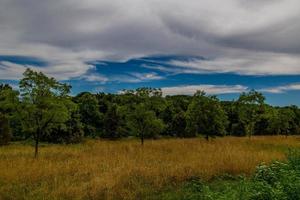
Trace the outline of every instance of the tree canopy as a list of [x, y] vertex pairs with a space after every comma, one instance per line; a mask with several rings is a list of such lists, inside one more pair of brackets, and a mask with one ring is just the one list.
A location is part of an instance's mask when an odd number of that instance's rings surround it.
[[221, 136], [226, 134], [227, 118], [226, 114], [221, 105], [218, 99], [214, 96], [206, 96], [204, 91], [197, 91], [194, 96], [193, 100], [190, 104], [186, 113], [187, 123], [187, 131], [190, 132], [190, 136], [195, 136], [198, 134], [204, 135], [207, 140], [211, 137], [217, 136], [217, 135]]
[[20, 103], [17, 109], [21, 110], [20, 115], [23, 130], [32, 134], [35, 141], [35, 156], [39, 155], [38, 154], [38, 147], [40, 139], [48, 132], [49, 132], [51, 128], [59, 126], [60, 128], [65, 129], [66, 127], [66, 123], [70, 118], [70, 113], [74, 110], [76, 106], [67, 95], [69, 94], [71, 88], [69, 85], [60, 83], [53, 78], [49, 78], [41, 72], [36, 72], [28, 68], [24, 73], [24, 78], [20, 82], [19, 86], [20, 90]]
[[146, 138], [171, 137], [192, 137], [203, 136], [207, 139], [219, 136], [232, 135], [237, 136], [268, 135], [278, 134], [287, 136], [293, 134], [300, 134], [300, 110], [297, 106], [277, 107], [266, 104], [264, 95], [253, 90], [240, 94], [238, 99], [231, 101], [222, 101], [215, 96], [206, 95], [204, 91], [198, 91], [192, 96], [183, 95], [163, 96], [161, 89], [145, 87], [132, 90], [125, 90], [119, 94], [81, 92], [75, 96], [70, 95], [71, 86], [49, 77], [42, 73], [27, 69], [24, 73], [18, 88], [4, 84], [0, 84], [0, 144], [6, 144], [11, 140], [26, 140], [31, 139], [35, 140], [36, 156], [38, 152], [39, 142], [66, 143], [74, 143], [82, 141], [84, 137], [115, 139], [127, 137], [135, 137], [140, 138], [142, 144]]

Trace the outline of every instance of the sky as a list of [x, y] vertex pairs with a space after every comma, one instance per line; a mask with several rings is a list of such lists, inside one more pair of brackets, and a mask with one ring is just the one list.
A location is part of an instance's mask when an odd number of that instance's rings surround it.
[[118, 93], [124, 89], [134, 89], [140, 87], [150, 87], [161, 88], [164, 95], [186, 94], [191, 95], [198, 90], [204, 90], [208, 94], [216, 95], [223, 100], [231, 100], [237, 98], [240, 93], [254, 89], [263, 93], [270, 104], [282, 106], [289, 105], [300, 105], [300, 0], [294, 0], [183, 0], [62, 0], [58, 1], [48, 0], [0, 0], [0, 82], [11, 84], [14, 88], [18, 88], [18, 82], [27, 67], [44, 73], [60, 81], [69, 83], [73, 86], [72, 91], [73, 96], [82, 91]]

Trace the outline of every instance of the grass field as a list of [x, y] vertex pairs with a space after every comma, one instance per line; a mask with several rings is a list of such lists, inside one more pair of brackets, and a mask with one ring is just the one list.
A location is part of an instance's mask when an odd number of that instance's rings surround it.
[[300, 137], [264, 136], [263, 137], [241, 138], [232, 137], [218, 138], [208, 142], [199, 138], [189, 139], [166, 139], [147, 141], [142, 148], [138, 140], [105, 141], [101, 140], [89, 140], [82, 144], [74, 145], [50, 145], [44, 144], [40, 149], [40, 155], [38, 159], [33, 159], [33, 146], [26, 144], [12, 144], [8, 146], [0, 147], [0, 199], [105, 199], [141, 199], [151, 193], [159, 191], [167, 186], [179, 184], [196, 177], [209, 181], [223, 174], [237, 175], [241, 174], [250, 175], [258, 164], [264, 162], [268, 163], [274, 160], [285, 160], [285, 153], [289, 147], [300, 147]]

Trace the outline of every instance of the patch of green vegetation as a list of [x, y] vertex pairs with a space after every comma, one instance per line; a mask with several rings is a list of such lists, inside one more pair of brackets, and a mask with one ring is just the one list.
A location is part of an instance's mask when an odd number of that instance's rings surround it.
[[248, 178], [241, 176], [233, 178], [234, 177], [223, 177], [211, 182], [204, 182], [197, 178], [190, 180], [178, 187], [173, 186], [168, 188], [167, 189], [156, 194], [148, 197], [148, 199], [155, 200], [155, 199], [174, 200], [252, 200], [300, 200], [300, 152], [294, 150], [289, 152], [286, 162], [280, 162], [276, 161], [269, 165], [262, 164], [258, 166], [255, 173], [252, 177]]
[[287, 144], [275, 144], [265, 143], [257, 144], [249, 143], [249, 145], [254, 146], [252, 147], [256, 149], [258, 148], [262, 150], [275, 151], [288, 153], [291, 148], [291, 146]]

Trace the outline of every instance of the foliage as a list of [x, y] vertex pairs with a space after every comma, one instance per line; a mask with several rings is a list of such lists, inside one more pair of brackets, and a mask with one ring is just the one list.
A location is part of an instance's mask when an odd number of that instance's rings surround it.
[[179, 111], [181, 112], [174, 114], [173, 118], [171, 120], [170, 129], [170, 133], [173, 133], [175, 136], [180, 137], [186, 137], [185, 131], [186, 129], [186, 117], [184, 112], [183, 111]]
[[249, 91], [251, 92], [246, 93], [242, 93], [236, 103], [236, 107], [238, 111], [239, 120], [243, 126], [245, 134], [250, 137], [253, 135], [255, 126], [256, 124], [260, 119], [264, 110], [264, 105], [265, 97], [260, 93], [253, 90]]
[[141, 139], [141, 143], [143, 144], [144, 140], [144, 138], [154, 138], [159, 134], [161, 133], [164, 127], [162, 120], [158, 119], [153, 111], [151, 111], [147, 110], [144, 104], [138, 104], [135, 109], [128, 117], [128, 126], [133, 133]]
[[287, 108], [281, 108], [279, 109], [269, 109], [269, 112], [267, 113], [268, 117], [268, 124], [269, 122], [268, 130], [269, 132], [273, 132], [274, 134], [278, 134], [287, 135], [291, 132], [293, 124], [295, 118], [295, 114], [291, 109]]
[[67, 144], [74, 143], [78, 143], [82, 141], [84, 136], [84, 133], [82, 124], [80, 120], [80, 115], [76, 112], [78, 111], [72, 111], [69, 120], [64, 123], [66, 124], [59, 124], [55, 126], [51, 127], [51, 128], [40, 140], [52, 143], [63, 143]]
[[114, 139], [121, 138], [123, 135], [125, 131], [122, 130], [123, 127], [122, 126], [123, 120], [122, 120], [120, 112], [117, 105], [113, 104], [109, 106], [107, 112], [105, 113], [103, 126], [104, 130], [102, 137], [107, 138]]
[[205, 92], [200, 91], [195, 94], [193, 99], [191, 103], [188, 108], [186, 115], [188, 133], [189, 132], [191, 136], [196, 136], [197, 134], [201, 134], [205, 135], [207, 141], [209, 137], [213, 137], [217, 135], [221, 136], [226, 134], [227, 118], [226, 114], [221, 105], [218, 99], [214, 96], [205, 96]]
[[[8, 84], [0, 84], [0, 112], [8, 122], [10, 131], [12, 135], [12, 140], [24, 140], [32, 138], [43, 141], [54, 143], [71, 143], [82, 140], [82, 137], [101, 137], [111, 139], [136, 136], [140, 137], [144, 136], [152, 138], [159, 137], [195, 137], [202, 134], [206, 139], [226, 135], [242, 136], [263, 135], [300, 135], [300, 110], [297, 106], [277, 107], [265, 104], [265, 97], [260, 93], [253, 90], [241, 94], [237, 100], [229, 101], [221, 101], [215, 96], [209, 96], [201, 91], [196, 92], [194, 96], [178, 95], [164, 97], [161, 89], [144, 87], [133, 90], [125, 90], [118, 94], [112, 94], [102, 93], [94, 94], [87, 92], [80, 93], [74, 97], [69, 96], [71, 86], [59, 82], [53, 78], [48, 77], [42, 73], [27, 69], [17, 91], [13, 90]], [[136, 124], [139, 118], [143, 118], [144, 113], [146, 117], [140, 124], [147, 124], [146, 128]]]
[[84, 125], [84, 131], [86, 136], [96, 136], [98, 132], [99, 133], [103, 123], [103, 115], [100, 111], [100, 108], [96, 96], [91, 94], [92, 93], [85, 92], [81, 93], [74, 98], [74, 101], [78, 104], [80, 116], [81, 116], [81, 121]]
[[12, 120], [15, 115], [15, 108], [17, 104], [18, 106], [18, 101], [17, 97], [18, 93], [12, 89], [9, 85], [5, 84], [6, 85], [0, 84], [0, 145], [8, 144], [10, 141], [12, 137], [12, 129], [10, 126], [11, 118]]
[[41, 72], [36, 72], [28, 68], [24, 73], [24, 78], [21, 80], [19, 85], [21, 98], [20, 106], [18, 106], [19, 111], [22, 124], [23, 130], [32, 134], [35, 141], [35, 156], [39, 155], [38, 154], [38, 145], [41, 138], [49, 131], [54, 127], [60, 126], [65, 128], [65, 123], [70, 119], [70, 115], [69, 111], [73, 109], [74, 105], [69, 97], [67, 96], [70, 91], [70, 86], [66, 84], [58, 83], [54, 78], [50, 78], [45, 75]]
[[15, 106], [16, 106], [18, 102], [18, 97], [17, 99], [18, 92], [13, 90], [9, 85], [5, 84], [0, 84], [0, 112], [4, 114], [8, 114], [11, 115], [15, 110]]

